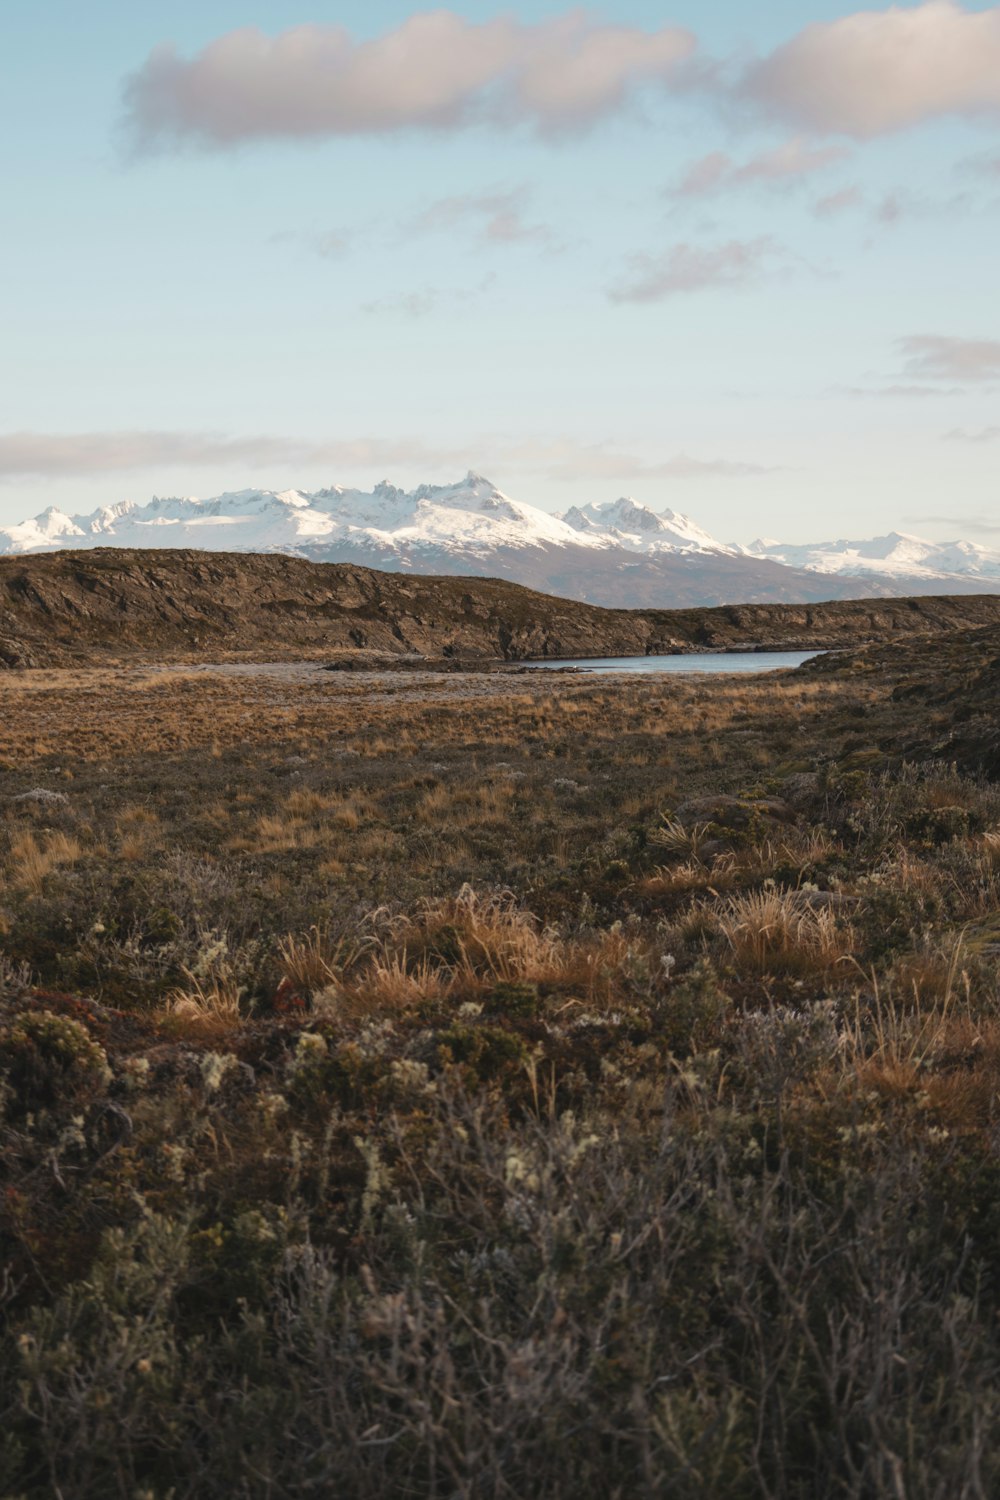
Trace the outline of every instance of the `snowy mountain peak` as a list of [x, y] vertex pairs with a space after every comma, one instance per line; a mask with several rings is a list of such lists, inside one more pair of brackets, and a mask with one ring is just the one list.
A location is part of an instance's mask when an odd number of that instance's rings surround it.
[[616, 501], [592, 503], [582, 508], [582, 514], [594, 524], [612, 526], [619, 530], [640, 533], [653, 533], [664, 529], [663, 523], [653, 510], [629, 497], [620, 497]]
[[798, 545], [762, 538], [746, 546], [723, 545], [688, 516], [669, 508], [658, 512], [629, 496], [571, 507], [562, 517], [512, 498], [472, 469], [455, 483], [405, 490], [384, 479], [369, 492], [334, 485], [314, 492], [250, 488], [209, 497], [155, 497], [146, 504], [128, 500], [100, 507], [88, 515], [69, 516], [54, 505], [23, 523], [0, 529], [0, 555], [105, 546], [291, 553], [319, 561], [349, 562], [420, 573], [499, 575], [555, 592], [607, 603], [672, 603], [691, 596], [702, 602], [748, 602], [755, 598], [825, 598], [859, 591], [873, 593], [1000, 591], [1000, 551], [964, 541], [936, 543], [895, 531], [878, 538]]
[[670, 509], [657, 513], [627, 496], [613, 501], [592, 503], [570, 509], [562, 519], [577, 532], [610, 537], [629, 545], [638, 545], [643, 551], [648, 547], [675, 547], [713, 552], [725, 552], [729, 550], [685, 515]]

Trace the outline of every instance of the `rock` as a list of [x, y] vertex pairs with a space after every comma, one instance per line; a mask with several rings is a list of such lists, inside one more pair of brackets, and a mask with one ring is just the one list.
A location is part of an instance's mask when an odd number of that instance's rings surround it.
[[0, 668], [11, 669], [23, 669], [36, 667], [38, 663], [37, 659], [23, 642], [13, 638], [0, 636]]
[[66, 794], [43, 788], [37, 788], [15, 796], [11, 800], [15, 803], [32, 803], [37, 805], [46, 806], [68, 805], [70, 799]]
[[800, 890], [795, 893], [797, 900], [802, 904], [816, 910], [848, 911], [857, 908], [860, 898], [852, 896], [839, 892], [823, 890]]
[[820, 795], [822, 788], [821, 778], [817, 773], [800, 772], [787, 777], [782, 786], [785, 802], [796, 811], [800, 811], [811, 806]]

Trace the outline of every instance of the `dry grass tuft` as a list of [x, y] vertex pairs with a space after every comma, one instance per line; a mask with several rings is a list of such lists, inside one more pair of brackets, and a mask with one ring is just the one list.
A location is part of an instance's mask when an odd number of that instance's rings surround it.
[[661, 825], [650, 835], [650, 841], [654, 846], [664, 849], [670, 856], [687, 860], [699, 859], [702, 846], [713, 837], [709, 823], [701, 822], [688, 827], [664, 813], [661, 819]]
[[854, 935], [849, 925], [841, 922], [829, 909], [814, 909], [803, 902], [796, 892], [764, 890], [729, 897], [720, 907], [708, 910], [717, 928], [727, 943], [737, 964], [748, 973], [756, 975], [798, 975], [823, 972], [853, 959]]
[[169, 1017], [197, 1027], [203, 1025], [216, 1029], [220, 1023], [226, 1026], [237, 1026], [241, 1020], [240, 1003], [243, 989], [227, 971], [221, 971], [202, 981], [186, 967], [183, 971], [187, 987], [179, 987], [169, 992], [164, 1001], [164, 1013]]
[[15, 839], [12, 845], [7, 870], [8, 881], [14, 888], [36, 893], [40, 892], [47, 876], [59, 868], [75, 864], [82, 857], [83, 849], [78, 839], [56, 830], [40, 843], [30, 831]]
[[282, 962], [284, 976], [300, 991], [314, 993], [343, 985], [346, 971], [355, 965], [370, 945], [367, 941], [359, 939], [349, 942], [343, 938], [333, 940], [317, 926], [313, 926], [305, 936], [289, 934], [279, 942], [279, 952]]
[[[424, 1004], [445, 999], [456, 985], [455, 976], [442, 967], [432, 965], [426, 957], [413, 961], [404, 949], [398, 952], [374, 955], [353, 984], [338, 991], [331, 1007], [338, 1016], [352, 1020], [371, 1018], [415, 1009]], [[324, 995], [324, 1008], [329, 1003]]]
[[405, 952], [418, 959], [426, 956], [467, 979], [491, 982], [541, 981], [558, 974], [565, 960], [564, 949], [556, 934], [522, 909], [513, 894], [507, 890], [482, 895], [466, 884], [455, 898], [420, 903], [415, 918], [406, 918], [390, 927], [387, 952]]

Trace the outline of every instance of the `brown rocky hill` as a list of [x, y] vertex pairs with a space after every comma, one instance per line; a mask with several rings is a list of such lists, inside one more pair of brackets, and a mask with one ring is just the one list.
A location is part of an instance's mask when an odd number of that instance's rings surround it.
[[679, 609], [608, 609], [537, 593], [503, 580], [483, 578], [427, 578], [381, 572], [353, 565], [315, 563], [281, 555], [126, 550], [115, 548], [0, 559], [0, 666], [69, 666], [94, 661], [237, 657], [278, 659], [319, 655], [367, 661], [376, 655], [458, 661], [616, 655], [719, 649], [844, 647], [1000, 622], [1000, 595], [840, 600], [814, 604], [763, 604]]

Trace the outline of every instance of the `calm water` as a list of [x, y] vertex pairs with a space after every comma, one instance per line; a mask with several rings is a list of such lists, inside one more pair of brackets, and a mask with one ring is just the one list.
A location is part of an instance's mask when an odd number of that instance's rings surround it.
[[529, 666], [541, 668], [576, 668], [582, 671], [600, 673], [620, 672], [633, 673], [756, 673], [797, 666], [821, 653], [814, 651], [763, 651], [759, 652], [719, 652], [715, 653], [650, 655], [642, 657], [613, 657], [529, 662]]

